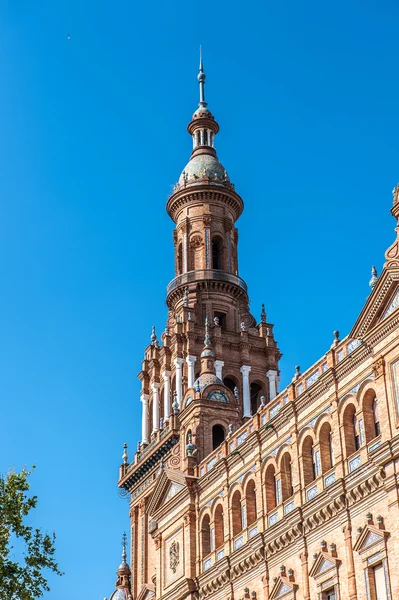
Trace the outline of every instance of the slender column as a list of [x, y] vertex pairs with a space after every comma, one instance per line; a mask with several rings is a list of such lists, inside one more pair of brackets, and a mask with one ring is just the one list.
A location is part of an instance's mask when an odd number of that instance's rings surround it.
[[251, 417], [250, 397], [250, 393], [249, 374], [251, 370], [251, 366], [247, 365], [243, 365], [240, 369], [241, 374], [242, 372], [243, 396], [243, 417]]
[[216, 360], [215, 363], [215, 369], [216, 375], [221, 381], [222, 379], [222, 369], [224, 365], [224, 361], [218, 360]]
[[348, 560], [347, 572], [348, 582], [349, 600], [357, 600], [357, 594], [356, 581], [354, 561], [352, 541], [351, 530], [351, 525], [349, 522], [344, 529], [347, 558]]
[[149, 416], [148, 412], [149, 402], [149, 395], [142, 392], [140, 399], [142, 403], [142, 444], [149, 444]]
[[188, 270], [188, 265], [187, 246], [187, 234], [185, 230], [183, 233], [182, 245], [183, 251], [183, 273], [186, 273]]
[[200, 136], [201, 142], [200, 140], [201, 145], [204, 145], [204, 131], [202, 128], [200, 131]]
[[164, 385], [164, 419], [168, 421], [171, 413], [170, 402], [170, 379], [171, 373], [172, 372], [164, 370], [162, 374], [163, 375]]
[[177, 358], [174, 360], [174, 364], [176, 368], [176, 384], [177, 400], [179, 408], [180, 409], [181, 408], [182, 400], [182, 370], [184, 362], [184, 358]]
[[196, 356], [190, 355], [186, 356], [186, 361], [188, 365], [188, 388], [192, 388], [194, 385], [195, 374], [194, 367], [196, 359]]
[[160, 384], [159, 382], [155, 382], [152, 386], [153, 396], [153, 402], [152, 406], [153, 412], [153, 426], [152, 433], [156, 433], [159, 429], [159, 390]]
[[275, 370], [268, 370], [266, 374], [267, 378], [268, 378], [269, 382], [270, 400], [272, 400], [277, 396], [278, 390], [278, 372]]

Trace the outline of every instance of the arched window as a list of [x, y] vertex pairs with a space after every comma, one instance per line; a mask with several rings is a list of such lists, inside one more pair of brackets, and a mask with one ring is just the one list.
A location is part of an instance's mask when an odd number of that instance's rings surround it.
[[292, 469], [291, 457], [289, 452], [285, 452], [281, 459], [280, 468], [281, 475], [282, 497], [283, 502], [293, 495]]
[[218, 504], [215, 510], [214, 518], [215, 540], [215, 546], [218, 550], [224, 543], [224, 527], [223, 512], [223, 508], [221, 504]]
[[345, 447], [346, 456], [348, 457], [359, 449], [360, 445], [359, 429], [357, 419], [355, 414], [356, 410], [355, 406], [353, 404], [349, 404], [346, 408], [343, 414], [342, 419], [344, 431]]
[[334, 463], [332, 441], [332, 435], [331, 428], [330, 424], [326, 422], [322, 426], [320, 430], [319, 438], [320, 448], [321, 468], [323, 473], [327, 471], [333, 467]]
[[380, 434], [380, 424], [378, 406], [378, 402], [374, 390], [371, 389], [367, 391], [363, 400], [363, 415], [365, 432], [366, 442], [369, 442]]
[[232, 392], [234, 393], [234, 390], [237, 385], [237, 384], [232, 378], [228, 377], [227, 377], [223, 379], [223, 381], [224, 385]]
[[232, 509], [232, 520], [233, 536], [237, 535], [242, 529], [242, 514], [241, 499], [241, 495], [237, 489], [233, 495], [231, 507]]
[[374, 420], [374, 429], [375, 437], [379, 435], [380, 435], [381, 431], [380, 424], [378, 408], [378, 402], [377, 398], [374, 398], [372, 405], [373, 416]]
[[266, 496], [266, 504], [267, 512], [272, 511], [276, 506], [276, 486], [275, 469], [273, 465], [269, 465], [266, 470], [265, 478]]
[[211, 551], [211, 546], [210, 523], [210, 519], [209, 515], [204, 515], [201, 526], [201, 543], [202, 557], [207, 556]]
[[256, 495], [255, 484], [253, 480], [250, 480], [247, 485], [246, 490], [245, 496], [246, 500], [246, 504], [247, 524], [248, 526], [252, 524], [256, 521], [257, 517], [256, 499]]
[[208, 131], [205, 129], [203, 132], [203, 141], [204, 145], [208, 145]]
[[307, 436], [302, 445], [302, 463], [304, 482], [305, 487], [312, 482], [316, 477], [316, 472], [315, 455], [313, 445], [313, 440], [311, 436]]
[[212, 428], [212, 447], [214, 451], [224, 440], [225, 438], [225, 431], [222, 425], [214, 425]]
[[254, 415], [257, 411], [259, 407], [261, 402], [260, 399], [262, 395], [264, 395], [262, 390], [262, 386], [257, 383], [251, 383], [250, 386], [250, 392], [251, 410], [251, 414]]
[[212, 243], [212, 268], [219, 270], [223, 269], [223, 244], [221, 238], [213, 238]]
[[177, 261], [177, 265], [178, 275], [181, 275], [183, 272], [183, 251], [182, 244], [181, 242], [178, 246]]

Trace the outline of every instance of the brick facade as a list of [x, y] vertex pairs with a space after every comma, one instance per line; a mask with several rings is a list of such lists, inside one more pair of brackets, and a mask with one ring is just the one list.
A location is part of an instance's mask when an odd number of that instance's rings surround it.
[[[386, 264], [349, 336], [339, 341], [338, 332], [326, 354], [302, 375], [298, 370], [288, 388], [278, 391], [280, 352], [263, 309], [258, 324], [249, 311], [246, 285], [238, 276], [238, 235], [234, 224], [244, 206], [215, 154], [214, 137], [220, 128], [202, 100], [188, 127], [195, 148], [166, 207], [175, 224], [176, 278], [168, 285], [167, 302], [169, 311], [166, 328], [159, 343], [154, 332], [139, 374], [142, 385], [142, 439], [131, 463], [126, 456], [120, 470], [119, 486], [130, 493], [131, 543], [130, 585], [118, 585], [118, 590], [133, 598], [239, 600], [243, 599], [364, 600], [399, 598], [399, 504], [397, 478], [399, 450], [399, 236], [386, 253]], [[399, 218], [398, 191], [394, 193], [393, 217]]]

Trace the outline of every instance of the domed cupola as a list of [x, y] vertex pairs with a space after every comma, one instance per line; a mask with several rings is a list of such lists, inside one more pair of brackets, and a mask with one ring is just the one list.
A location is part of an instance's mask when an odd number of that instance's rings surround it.
[[130, 585], [131, 573], [130, 568], [126, 561], [127, 554], [126, 552], [127, 538], [126, 533], [124, 533], [122, 543], [123, 548], [122, 555], [122, 561], [118, 568], [117, 573], [116, 589], [111, 595], [109, 600], [132, 600]]
[[219, 126], [214, 117], [208, 108], [205, 99], [204, 87], [206, 76], [204, 72], [201, 52], [198, 78], [200, 90], [200, 100], [198, 108], [193, 114], [192, 119], [187, 128], [193, 140], [193, 151], [189, 162], [184, 169], [178, 181], [178, 186], [189, 186], [202, 184], [205, 181], [219, 185], [231, 187], [230, 180], [226, 170], [217, 158], [216, 151], [214, 145], [214, 139], [219, 130]]

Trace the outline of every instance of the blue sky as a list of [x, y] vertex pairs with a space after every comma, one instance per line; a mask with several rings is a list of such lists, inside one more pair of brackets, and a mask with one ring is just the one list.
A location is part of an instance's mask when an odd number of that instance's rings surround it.
[[136, 378], [153, 323], [160, 333], [166, 321], [165, 286], [173, 276], [173, 225], [165, 211], [166, 199], [190, 155], [191, 141], [185, 129], [197, 102], [198, 46], [203, 44], [209, 106], [222, 127], [217, 139], [217, 151], [246, 206], [240, 221], [240, 274], [249, 284], [252, 312], [258, 317], [263, 301], [283, 354], [281, 364], [283, 385], [289, 382], [298, 363], [304, 371], [330, 347], [334, 328], [346, 335], [367, 298], [371, 264], [382, 267], [385, 249], [394, 241], [391, 191], [399, 179], [397, 99], [399, 95], [397, 28], [399, 9], [398, 3], [345, 0], [327, 4], [313, 1], [190, 3], [186, 1], [144, 3], [64, 0], [0, 0], [0, 283], [0, 400], [1, 404], [0, 471], [36, 463], [32, 484], [40, 499], [34, 522], [57, 534], [58, 558], [66, 577], [52, 580], [48, 600], [66, 600], [84, 593], [86, 598], [101, 599], [112, 592], [121, 549], [120, 537], [128, 525], [128, 504], [119, 498], [116, 484], [123, 442], [127, 441], [133, 454], [139, 435], [139, 383]]

